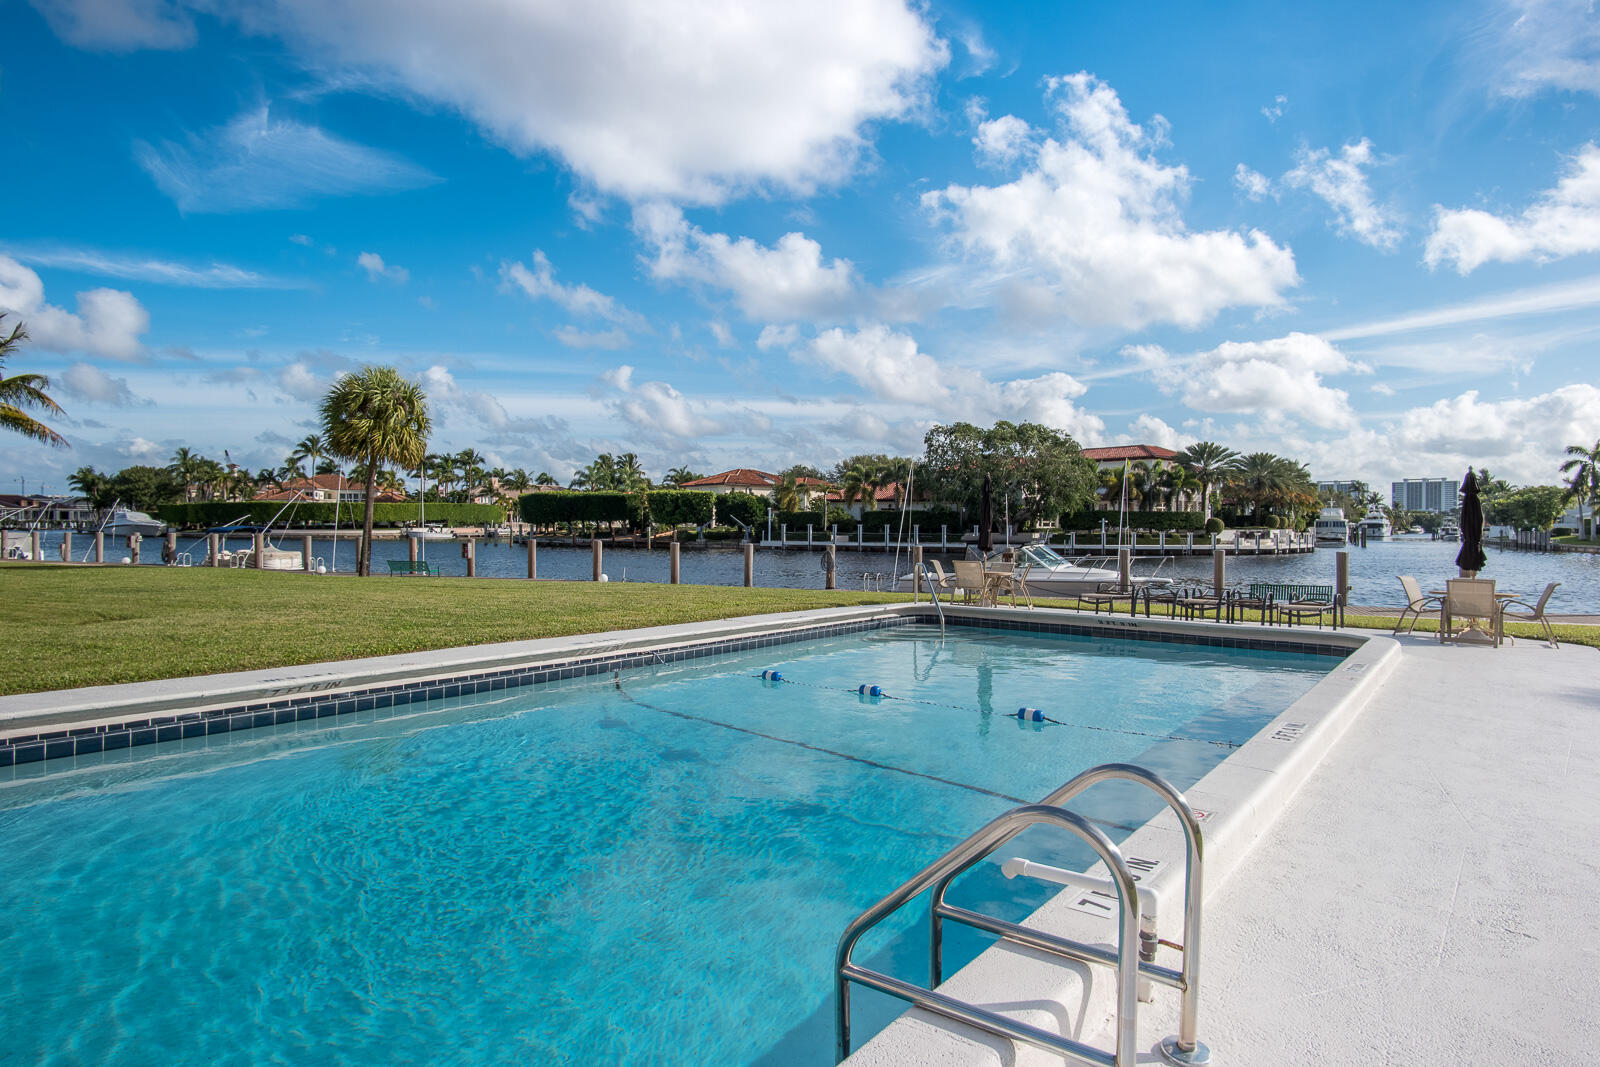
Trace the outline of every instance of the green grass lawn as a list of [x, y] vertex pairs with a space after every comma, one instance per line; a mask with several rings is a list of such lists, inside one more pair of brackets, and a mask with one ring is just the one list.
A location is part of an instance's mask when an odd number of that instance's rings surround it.
[[[274, 667], [502, 641], [582, 634], [790, 610], [904, 601], [904, 594], [629, 583], [541, 582], [455, 578], [323, 577], [229, 569], [130, 567], [85, 567], [0, 563], [0, 613], [11, 641], [0, 662], [0, 695]], [[1600, 647], [1600, 627], [1556, 626], [1561, 641]], [[1350, 616], [1349, 627], [1392, 629], [1393, 618]], [[1511, 623], [1507, 631], [1517, 637], [1539, 638], [1533, 627]], [[1071, 608], [1075, 601], [1039, 599], [1040, 608]], [[1436, 631], [1436, 623], [1423, 621], [1417, 631]]]
[[0, 613], [10, 639], [0, 663], [0, 695], [264, 668], [502, 641], [560, 636], [726, 618], [759, 613], [897, 601], [905, 596], [858, 592], [651, 584], [496, 580], [455, 578], [324, 577], [230, 569], [130, 567], [70, 567], [21, 563], [0, 565]]

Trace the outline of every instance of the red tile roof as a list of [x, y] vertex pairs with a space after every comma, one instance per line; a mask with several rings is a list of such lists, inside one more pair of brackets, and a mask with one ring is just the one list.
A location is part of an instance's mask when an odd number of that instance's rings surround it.
[[773, 488], [777, 483], [777, 476], [754, 469], [738, 468], [684, 483], [679, 487], [684, 489], [717, 486], [753, 486], [763, 488]]
[[1139, 445], [1113, 446], [1082, 449], [1083, 454], [1091, 460], [1097, 462], [1108, 461], [1157, 459], [1168, 460], [1175, 458], [1179, 452], [1155, 445], [1137, 444]]

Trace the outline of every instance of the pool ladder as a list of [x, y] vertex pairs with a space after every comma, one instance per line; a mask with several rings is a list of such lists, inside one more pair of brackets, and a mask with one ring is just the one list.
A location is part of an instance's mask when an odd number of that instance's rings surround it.
[[918, 586], [925, 586], [938, 616], [942, 638], [947, 630], [942, 606], [937, 595], [938, 584], [926, 562], [916, 564], [916, 569], [912, 581], [913, 603], [917, 603]]
[[[1203, 843], [1197, 818], [1182, 794], [1159, 774], [1128, 764], [1105, 764], [1082, 772], [1036, 804], [1017, 807], [990, 822], [857, 917], [841, 936], [836, 955], [836, 1051], [839, 1062], [850, 1054], [850, 986], [853, 981], [979, 1029], [1061, 1055], [1074, 1062], [1111, 1067], [1133, 1067], [1137, 1061], [1137, 1012], [1140, 978], [1181, 991], [1179, 1034], [1162, 1040], [1158, 1049], [1167, 1063], [1196, 1066], [1210, 1063], [1209, 1049], [1196, 1038], [1203, 880]], [[1115, 952], [995, 918], [947, 903], [945, 896], [953, 880], [1031, 826], [1052, 825], [1075, 834], [1093, 849], [1110, 874], [1107, 884], [1117, 897], [1118, 948]], [[936, 991], [943, 980], [943, 925], [946, 919], [994, 934], [1007, 941], [1069, 960], [1116, 969], [1116, 1043], [1109, 1052]], [[1132, 781], [1157, 793], [1177, 815], [1187, 841], [1182, 966], [1176, 970], [1155, 964], [1154, 922], [1141, 923], [1137, 882], [1117, 846], [1095, 824], [1060, 806], [1092, 786], [1108, 780]], [[930, 888], [930, 981], [926, 988], [853, 963], [852, 953], [859, 939], [870, 929]]]

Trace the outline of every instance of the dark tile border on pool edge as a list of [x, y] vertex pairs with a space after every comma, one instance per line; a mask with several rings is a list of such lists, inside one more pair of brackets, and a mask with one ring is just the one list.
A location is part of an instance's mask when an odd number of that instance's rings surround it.
[[[617, 670], [684, 661], [819, 638], [894, 627], [937, 624], [933, 614], [915, 614], [809, 626], [662, 649], [606, 655], [415, 682], [407, 682], [329, 695], [314, 695], [0, 739], [0, 768], [78, 755], [88, 755], [151, 744], [405, 705], [426, 700], [466, 696], [586, 677]], [[1352, 651], [1346, 647], [1306, 642], [1074, 624], [1066, 621], [994, 619], [952, 615], [946, 620], [952, 626], [1116, 638], [1217, 647], [1299, 652], [1344, 657]]]

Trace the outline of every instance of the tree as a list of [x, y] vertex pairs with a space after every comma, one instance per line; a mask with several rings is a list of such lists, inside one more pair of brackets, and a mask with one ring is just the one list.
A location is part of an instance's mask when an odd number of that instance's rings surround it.
[[320, 469], [321, 461], [330, 454], [327, 445], [321, 436], [313, 434], [305, 437], [295, 445], [288, 458], [291, 464], [298, 465], [302, 462], [308, 462], [313, 473], [321, 473]]
[[173, 473], [168, 469], [142, 465], [136, 465], [119, 471], [108, 483], [107, 492], [114, 500], [119, 500], [127, 507], [143, 510], [162, 504], [176, 501], [183, 492], [183, 487]]
[[1597, 440], [1592, 448], [1574, 444], [1566, 447], [1565, 454], [1570, 457], [1560, 468], [1569, 478], [1563, 498], [1563, 502], [1576, 500], [1579, 511], [1579, 536], [1587, 538], [1589, 534], [1584, 522], [1583, 509], [1586, 503], [1600, 507], [1600, 440]]
[[774, 492], [774, 502], [777, 510], [781, 513], [796, 513], [800, 508], [802, 493], [797, 475], [791, 471], [780, 476]]
[[[366, 464], [368, 470], [375, 470], [384, 462], [412, 468], [423, 461], [431, 425], [426, 396], [419, 385], [402, 377], [394, 367], [368, 365], [358, 372], [340, 375], [319, 406], [323, 432], [330, 454]], [[366, 479], [362, 537], [358, 548], [357, 571], [362, 577], [370, 574], [372, 531], [377, 478]]]
[[525, 469], [517, 468], [507, 473], [502, 480], [503, 487], [512, 493], [519, 494], [528, 491], [533, 483]]
[[1096, 470], [1071, 437], [1039, 424], [1002, 421], [987, 429], [966, 422], [936, 426], [925, 435], [926, 456], [922, 467], [930, 493], [941, 502], [977, 512], [985, 473], [992, 477], [997, 514], [1009, 499], [1011, 515], [1024, 524], [1087, 507], [1093, 501]]
[[804, 464], [795, 464], [779, 472], [779, 478], [790, 474], [796, 478], [812, 478], [820, 480], [826, 480], [826, 476], [816, 467]]
[[537, 486], [554, 486], [559, 485], [558, 481], [548, 472], [541, 472], [534, 479], [533, 484]]
[[664, 483], [676, 486], [681, 486], [688, 482], [695, 481], [705, 476], [695, 472], [686, 466], [681, 465], [667, 472], [664, 478]]
[[71, 489], [88, 500], [97, 511], [103, 510], [113, 502], [109, 495], [110, 478], [89, 466], [84, 466], [77, 469], [68, 479], [68, 484]]
[[[29, 338], [24, 326], [20, 321], [8, 335], [0, 338], [0, 426], [55, 447], [70, 447], [66, 439], [48, 426], [27, 414], [25, 409], [39, 410], [64, 416], [64, 411], [45, 391], [49, 386], [49, 377], [39, 374], [5, 375], [5, 363], [20, 344]], [[6, 316], [0, 312], [0, 322]]]
[[1211, 516], [1211, 501], [1213, 491], [1225, 482], [1228, 476], [1237, 468], [1240, 458], [1238, 453], [1214, 442], [1200, 441], [1189, 446], [1175, 457], [1175, 462], [1192, 473], [1200, 482], [1204, 515], [1208, 520]]
[[1518, 530], [1548, 530], [1559, 518], [1566, 505], [1564, 488], [1557, 486], [1528, 486], [1497, 494], [1484, 508], [1485, 519], [1491, 524], [1509, 526]]
[[859, 502], [863, 513], [875, 509], [879, 474], [876, 464], [858, 462], [839, 473], [841, 498], [846, 507]]

